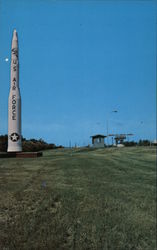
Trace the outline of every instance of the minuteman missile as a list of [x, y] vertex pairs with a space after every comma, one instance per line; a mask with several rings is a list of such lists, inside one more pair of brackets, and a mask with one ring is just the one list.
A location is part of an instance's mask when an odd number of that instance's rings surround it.
[[19, 71], [18, 52], [18, 39], [16, 30], [14, 30], [13, 35], [11, 53], [11, 80], [9, 97], [8, 104], [8, 147], [7, 151], [10, 152], [18, 152], [22, 151], [21, 132], [21, 99], [19, 85]]

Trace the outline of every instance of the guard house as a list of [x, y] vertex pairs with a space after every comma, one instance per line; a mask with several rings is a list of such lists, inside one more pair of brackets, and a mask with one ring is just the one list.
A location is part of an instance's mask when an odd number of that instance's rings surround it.
[[92, 140], [92, 146], [96, 148], [103, 148], [104, 146], [104, 138], [108, 136], [106, 136], [98, 134], [96, 135], [91, 136]]

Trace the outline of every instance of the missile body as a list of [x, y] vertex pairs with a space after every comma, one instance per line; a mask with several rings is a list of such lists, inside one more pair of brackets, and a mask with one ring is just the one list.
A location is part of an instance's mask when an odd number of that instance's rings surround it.
[[22, 151], [21, 132], [21, 99], [19, 85], [19, 71], [18, 52], [18, 39], [16, 30], [14, 30], [13, 35], [11, 53], [11, 80], [9, 97], [8, 104], [8, 147], [7, 151], [10, 152], [18, 152]]

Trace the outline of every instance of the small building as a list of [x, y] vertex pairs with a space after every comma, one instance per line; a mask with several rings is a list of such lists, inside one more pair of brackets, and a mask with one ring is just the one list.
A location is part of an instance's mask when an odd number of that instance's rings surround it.
[[155, 146], [157, 146], [157, 140], [155, 139], [151, 144]]
[[102, 135], [99, 134], [91, 136], [92, 140], [92, 146], [96, 148], [103, 148], [105, 146], [104, 142], [104, 138], [108, 136], [106, 136]]
[[[118, 134], [120, 135], [116, 135], [114, 139], [115, 139], [115, 142], [117, 146], [119, 145], [123, 145], [124, 146], [123, 144], [125, 139], [126, 139], [126, 135], [124, 134]], [[122, 146], [120, 146], [120, 147], [121, 147]]]
[[131, 134], [109, 134], [109, 136], [112, 136], [112, 146], [113, 144], [113, 137], [115, 141], [114, 147], [115, 146], [120, 147], [124, 147], [124, 140], [127, 139], [127, 136], [128, 138], [128, 143], [129, 141], [129, 137], [128, 136], [132, 136], [134, 134], [129, 133]]

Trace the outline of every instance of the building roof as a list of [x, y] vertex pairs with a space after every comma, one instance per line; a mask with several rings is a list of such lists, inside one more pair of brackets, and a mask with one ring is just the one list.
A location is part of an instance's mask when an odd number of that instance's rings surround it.
[[126, 139], [126, 135], [120, 134], [122, 135], [119, 135], [115, 136], [115, 139]]
[[108, 136], [122, 137], [123, 136], [133, 136], [135, 134], [130, 133], [128, 134], [109, 134]]
[[107, 137], [107, 136], [99, 134], [95, 135], [89, 137], [93, 138], [103, 138]]

